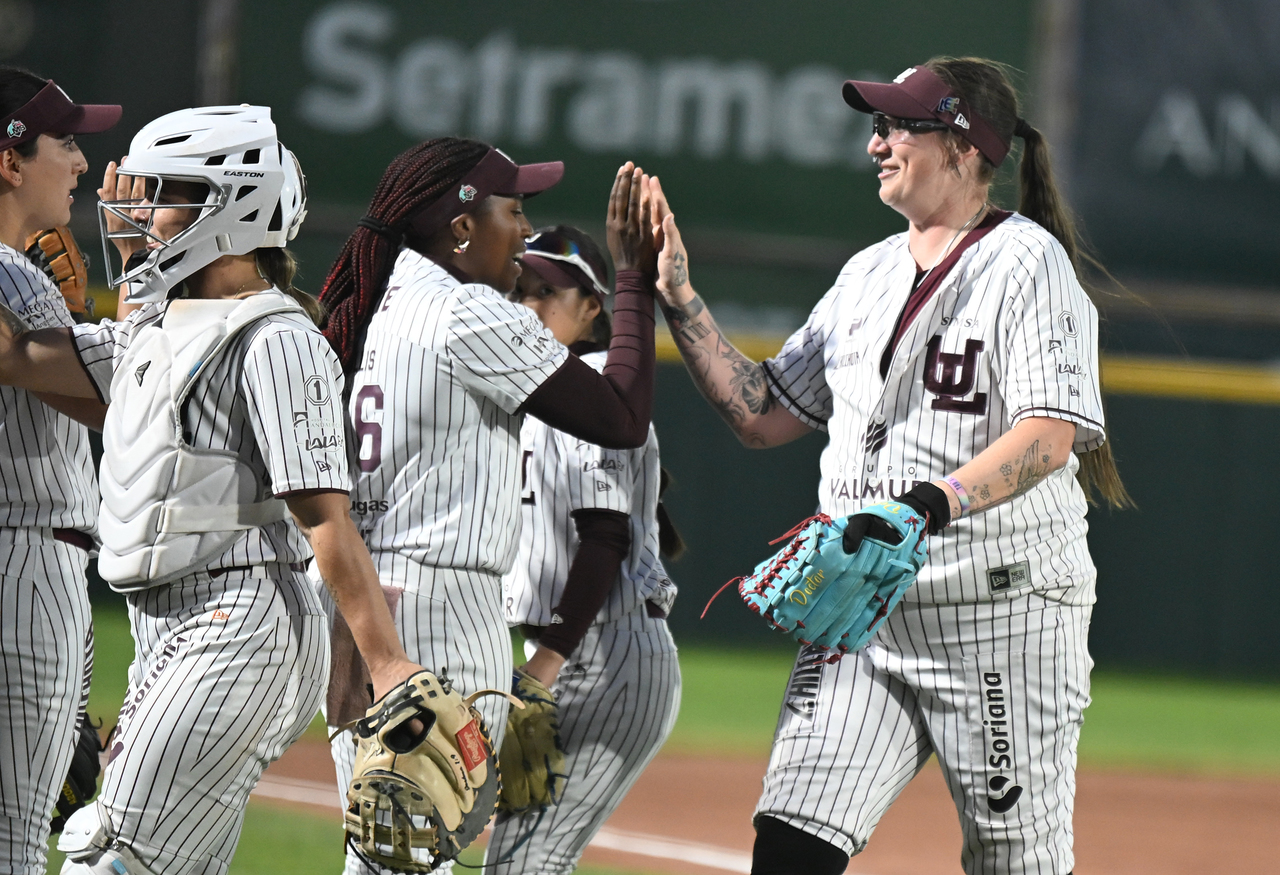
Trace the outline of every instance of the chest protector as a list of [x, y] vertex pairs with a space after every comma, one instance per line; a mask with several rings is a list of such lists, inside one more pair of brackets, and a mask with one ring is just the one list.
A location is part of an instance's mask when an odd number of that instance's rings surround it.
[[102, 501], [99, 524], [103, 544], [98, 571], [118, 591], [135, 591], [168, 582], [200, 568], [226, 551], [243, 531], [283, 520], [289, 516], [284, 501], [266, 496], [255, 472], [233, 452], [191, 447], [184, 435], [181, 411], [198, 379], [245, 329], [269, 314], [304, 313], [299, 305], [280, 292], [264, 292], [242, 300], [175, 300], [160, 322], [138, 330], [114, 372], [103, 437], [104, 451], [100, 474]]

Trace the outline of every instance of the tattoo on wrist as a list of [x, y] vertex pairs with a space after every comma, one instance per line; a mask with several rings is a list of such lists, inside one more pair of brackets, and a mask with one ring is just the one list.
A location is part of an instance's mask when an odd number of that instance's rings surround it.
[[711, 335], [713, 331], [713, 324], [707, 324], [711, 321], [694, 321], [706, 311], [705, 303], [696, 293], [691, 301], [681, 306], [663, 307], [664, 314], [670, 322], [674, 336], [688, 345], [696, 344], [700, 340]]
[[692, 299], [687, 304], [671, 306], [663, 305], [664, 315], [677, 327], [682, 327], [703, 313], [706, 309], [705, 302], [695, 293]]

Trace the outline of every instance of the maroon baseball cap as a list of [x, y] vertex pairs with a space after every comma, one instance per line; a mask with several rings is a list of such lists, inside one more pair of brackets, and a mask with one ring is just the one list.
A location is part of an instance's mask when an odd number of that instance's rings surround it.
[[46, 85], [24, 105], [0, 121], [0, 151], [35, 139], [42, 133], [71, 134], [95, 133], [107, 130], [119, 121], [123, 109], [118, 105], [76, 105], [51, 79]]
[[900, 119], [915, 120], [934, 119], [947, 124], [950, 129], [972, 144], [997, 167], [1002, 163], [1010, 148], [1010, 142], [999, 135], [986, 119], [981, 117], [934, 72], [923, 66], [907, 68], [891, 84], [851, 80], [844, 82], [843, 98], [852, 108], [865, 113], [880, 112]]
[[472, 211], [489, 196], [532, 196], [551, 188], [562, 179], [564, 171], [563, 161], [518, 165], [497, 148], [491, 148], [475, 167], [468, 171], [460, 181], [409, 220], [409, 227], [420, 237], [425, 239], [457, 217]]

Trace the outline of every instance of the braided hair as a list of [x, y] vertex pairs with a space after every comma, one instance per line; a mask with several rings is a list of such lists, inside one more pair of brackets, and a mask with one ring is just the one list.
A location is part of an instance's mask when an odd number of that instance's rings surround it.
[[423, 142], [398, 155], [384, 172], [363, 220], [345, 243], [321, 290], [320, 300], [329, 314], [322, 330], [336, 352], [347, 374], [355, 371], [361, 355], [367, 326], [390, 275], [402, 241], [420, 250], [429, 242], [405, 237], [410, 219], [458, 182], [490, 151], [491, 146], [475, 140], [446, 137]]

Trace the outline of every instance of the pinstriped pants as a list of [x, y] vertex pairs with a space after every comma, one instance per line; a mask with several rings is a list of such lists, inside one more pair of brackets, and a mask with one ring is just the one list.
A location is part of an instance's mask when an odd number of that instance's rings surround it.
[[[403, 589], [393, 619], [408, 657], [434, 673], [446, 675], [463, 696], [481, 689], [510, 690], [513, 667], [511, 639], [503, 614], [501, 577], [487, 572], [424, 566], [395, 553], [374, 553], [373, 558], [383, 586]], [[346, 730], [332, 740], [331, 751], [335, 762], [340, 803], [346, 807], [346, 793], [353, 773], [356, 745], [352, 733]], [[502, 696], [486, 696], [476, 701], [496, 750], [505, 732], [508, 704]], [[346, 875], [364, 875], [386, 871], [365, 865], [356, 854], [346, 854]], [[322, 598], [329, 612], [334, 608], [326, 593]], [[447, 864], [436, 871], [449, 872], [453, 864]]]
[[166, 875], [221, 875], [227, 871], [239, 837], [249, 796], [267, 766], [301, 736], [323, 700], [329, 663], [325, 616], [306, 577], [277, 564], [248, 571], [231, 571], [214, 579], [202, 571], [178, 581], [127, 595], [136, 651], [117, 733], [112, 739], [99, 807], [107, 815], [113, 836], [127, 846], [154, 872]]
[[1091, 606], [1065, 606], [1032, 594], [1014, 600], [962, 605], [901, 604], [868, 648], [830, 665], [823, 654], [801, 649], [788, 686], [756, 815], [769, 815], [830, 842], [851, 855], [862, 851], [884, 812], [933, 754], [937, 755], [960, 818], [963, 838], [961, 861], [966, 873], [1064, 875], [1073, 869], [1072, 827], [1077, 741], [1089, 695], [1090, 658], [1086, 646]]
[[85, 580], [86, 552], [53, 539], [52, 529], [0, 529], [0, 672], [4, 679], [4, 699], [0, 715], [0, 875], [43, 875], [46, 865], [46, 845], [55, 798], [65, 781], [75, 746], [75, 727], [81, 700], [87, 638], [92, 622]]
[[608, 623], [592, 625], [580, 646], [569, 656], [553, 688], [560, 707], [560, 720], [569, 777], [563, 799], [540, 817], [536, 811], [520, 817], [498, 814], [485, 859], [496, 875], [566, 875], [573, 872], [582, 853], [649, 764], [673, 729], [680, 702], [681, 680], [676, 647], [664, 620], [649, 618], [642, 607], [630, 615]]

